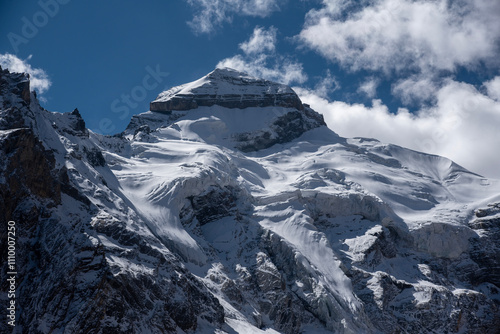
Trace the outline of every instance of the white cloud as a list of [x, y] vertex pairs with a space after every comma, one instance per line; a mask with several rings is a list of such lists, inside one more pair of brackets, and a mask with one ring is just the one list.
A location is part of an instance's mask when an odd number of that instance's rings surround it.
[[438, 92], [442, 79], [437, 79], [430, 75], [414, 75], [395, 82], [392, 87], [392, 93], [396, 96], [398, 96], [404, 104], [420, 104], [431, 101], [436, 98], [435, 94]]
[[307, 76], [303, 70], [302, 64], [299, 63], [282, 56], [271, 56], [262, 54], [255, 57], [245, 57], [241, 55], [236, 55], [232, 57], [224, 59], [217, 64], [217, 68], [227, 67], [246, 72], [253, 76], [270, 80], [285, 84], [289, 84], [293, 83], [302, 84], [307, 80]]
[[379, 84], [379, 80], [373, 77], [369, 77], [362, 83], [361, 84], [358, 89], [358, 92], [364, 93], [367, 97], [372, 98], [376, 97], [376, 91]]
[[279, 0], [186, 0], [192, 7], [197, 10], [192, 20], [188, 22], [191, 28], [197, 33], [212, 33], [224, 23], [232, 22], [234, 15], [260, 17], [266, 17], [275, 11], [279, 11]]
[[[500, 100], [494, 100], [492, 96], [483, 94], [471, 85], [449, 80], [436, 92], [436, 104], [432, 107], [422, 109], [417, 113], [413, 114], [402, 108], [395, 114], [390, 113], [387, 106], [383, 105], [380, 100], [373, 100], [372, 107], [367, 107], [361, 104], [349, 104], [342, 102], [330, 102], [311, 91], [295, 88], [303, 101], [323, 114], [328, 125], [341, 136], [350, 137], [360, 136], [376, 138], [384, 142], [392, 143], [420, 151], [444, 156], [451, 159], [472, 171], [491, 177], [500, 178], [500, 157], [497, 153], [497, 149], [500, 145], [500, 135], [498, 128], [500, 121]], [[488, 87], [496, 87], [499, 77], [485, 84]]]
[[420, 72], [439, 70], [453, 71], [459, 66], [473, 66], [483, 62], [495, 61], [498, 54], [500, 34], [500, 2], [493, 0], [464, 0], [452, 2], [445, 0], [430, 1], [426, 0], [383, 0], [364, 2], [368, 6], [357, 6], [351, 1], [323, 0], [323, 9], [313, 10], [308, 13], [304, 27], [298, 37], [305, 45], [318, 52], [326, 58], [336, 61], [352, 70], [365, 69], [390, 73], [410, 69]]
[[492, 98], [498, 100], [496, 101], [500, 101], [500, 76], [498, 76], [485, 83], [484, 86], [486, 87], [488, 95]]
[[280, 55], [275, 52], [276, 36], [277, 30], [273, 26], [267, 30], [257, 26], [249, 40], [240, 44], [240, 48], [244, 51], [245, 55], [237, 55], [221, 60], [215, 67], [227, 67], [246, 72], [253, 76], [287, 84], [295, 83], [300, 84], [304, 83], [308, 78], [304, 72], [302, 64], [288, 57]]
[[316, 94], [321, 97], [327, 98], [329, 94], [341, 88], [341, 86], [337, 79], [331, 74], [330, 70], [327, 70], [325, 76], [321, 78], [317, 84], [315, 85], [314, 90], [315, 94]]
[[33, 68], [28, 62], [31, 58], [31, 54], [27, 59], [23, 60], [14, 55], [6, 53], [8, 54], [0, 54], [0, 66], [5, 69], [6, 67], [11, 72], [26, 73], [30, 73], [30, 89], [37, 91], [40, 94], [42, 94], [48, 90], [52, 84], [48, 76], [44, 70], [39, 68]]
[[254, 30], [252, 35], [248, 41], [244, 42], [239, 45], [240, 49], [242, 49], [244, 53], [249, 55], [254, 54], [266, 52], [275, 52], [276, 36], [277, 28], [271, 27], [267, 30], [261, 27], [256, 27]]

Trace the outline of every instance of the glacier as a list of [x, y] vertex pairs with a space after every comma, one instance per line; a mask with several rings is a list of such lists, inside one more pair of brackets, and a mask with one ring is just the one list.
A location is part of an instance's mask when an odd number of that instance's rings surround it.
[[[31, 333], [499, 333], [500, 323], [500, 182], [469, 171], [446, 158], [417, 152], [370, 138], [343, 138], [327, 127], [321, 115], [303, 103], [291, 88], [222, 67], [195, 81], [161, 92], [147, 112], [133, 116], [127, 129], [111, 137], [88, 130], [79, 110], [63, 114], [46, 111], [29, 88], [29, 76], [0, 70], [0, 156], [1, 236], [6, 235], [7, 221], [15, 221], [18, 227], [18, 332]], [[6, 286], [6, 267], [1, 272], [2, 291]], [[2, 258], [6, 263], [7, 251], [2, 236]], [[11, 330], [5, 322], [1, 323], [2, 333]], [[2, 306], [8, 301], [2, 293]]]

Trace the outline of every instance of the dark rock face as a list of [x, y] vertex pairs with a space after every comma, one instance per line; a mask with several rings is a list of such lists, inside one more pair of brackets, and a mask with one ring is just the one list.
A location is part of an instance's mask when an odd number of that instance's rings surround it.
[[[6, 130], [24, 127], [25, 126], [24, 117], [23, 113], [21, 109], [17, 107], [10, 107], [6, 109], [1, 112], [0, 123], [0, 130]], [[4, 105], [6, 104], [4, 100]]]
[[79, 109], [75, 109], [70, 113], [64, 114], [68, 119], [69, 127], [63, 127], [60, 131], [67, 134], [74, 136], [83, 137], [88, 137], [89, 135], [85, 122], [82, 117], [78, 110]]
[[29, 74], [23, 73], [10, 73], [7, 69], [3, 70], [0, 66], [0, 91], [5, 92], [4, 97], [10, 97], [7, 102], [11, 103], [15, 102], [16, 98], [17, 98], [24, 102], [25, 105], [29, 105], [31, 99], [30, 96], [30, 87]]
[[236, 198], [234, 194], [235, 190], [228, 187], [220, 188], [222, 187], [213, 187], [204, 193], [197, 196], [190, 197], [191, 206], [188, 210], [194, 210], [194, 215], [200, 223], [200, 225], [204, 225], [209, 222], [218, 219], [228, 216], [235, 210], [236, 204]]
[[179, 111], [191, 110], [203, 106], [208, 107], [218, 105], [222, 107], [243, 109], [250, 107], [266, 107], [271, 106], [295, 108], [301, 111], [304, 107], [296, 94], [289, 93], [276, 95], [271, 94], [255, 95], [247, 95], [225, 94], [221, 95], [211, 94], [202, 95], [184, 94], [179, 94], [166, 101], [154, 101], [150, 103], [150, 110], [157, 112], [168, 113], [174, 110]]
[[237, 143], [236, 148], [237, 148], [244, 152], [256, 151], [268, 148], [274, 145], [289, 142], [297, 138], [307, 131], [321, 126], [326, 125], [321, 115], [308, 108], [307, 114], [297, 110], [289, 112], [284, 115], [277, 118], [273, 124], [267, 129], [253, 132], [241, 133], [234, 135], [234, 139]]
[[[67, 259], [75, 256], [73, 245], [65, 239], [71, 234], [67, 226], [59, 225], [58, 219], [53, 217], [53, 211], [62, 204], [62, 196], [66, 189], [71, 188], [65, 169], [57, 169], [53, 152], [46, 150], [30, 128], [21, 128], [11, 132], [0, 140], [0, 157], [3, 162], [0, 174], [3, 179], [0, 185], [0, 233], [3, 241], [6, 234], [6, 222], [12, 220], [16, 222], [16, 240], [17, 292], [16, 303], [24, 308], [25, 312], [17, 312], [17, 328], [23, 328], [22, 333], [37, 332], [44, 332], [35, 324], [42, 319], [35, 316], [37, 310], [45, 310], [48, 317], [50, 308], [63, 307], [71, 316], [75, 310], [71, 307], [71, 296], [79, 298], [89, 294], [87, 289], [83, 295], [79, 296], [79, 289], [70, 283], [77, 273], [76, 267], [71, 267]], [[0, 275], [2, 279], [2, 291], [6, 291], [5, 286], [6, 270], [2, 267]], [[2, 260], [6, 262], [7, 248], [2, 246], [1, 253]], [[64, 321], [67, 313], [56, 312], [60, 322]], [[4, 321], [0, 325], [0, 331], [7, 333], [6, 325]], [[83, 242], [81, 238], [75, 236], [75, 243]], [[89, 245], [82, 245], [82, 251], [86, 250]]]
[[85, 132], [86, 130], [86, 125], [78, 109], [74, 109], [70, 114], [74, 119], [72, 126], [72, 128], [76, 131], [81, 132]]
[[[250, 77], [246, 74], [229, 69], [216, 69], [205, 77], [207, 82], [202, 84], [188, 93], [182, 93], [184, 86], [175, 87], [165, 93], [168, 94], [158, 96], [157, 100], [150, 103], [150, 110], [158, 112], [168, 113], [174, 110], [178, 111], [195, 109], [201, 106], [210, 106], [217, 105], [228, 108], [237, 108], [242, 109], [250, 107], [266, 107], [271, 106], [293, 108], [303, 110], [304, 106], [296, 94], [289, 88], [285, 86], [265, 80]], [[228, 85], [232, 86], [232, 89], [227, 89]]]
[[20, 108], [29, 105], [31, 100], [30, 95], [30, 83], [28, 74], [20, 73], [11, 73], [7, 70], [2, 70], [0, 66], [0, 93], [1, 97], [0, 102], [0, 130], [5, 130], [23, 127], [25, 124], [24, 119], [25, 115]]
[[102, 167], [106, 165], [106, 162], [103, 156], [101, 151], [97, 148], [88, 149], [84, 148], [84, 151], [86, 155], [87, 159], [92, 166], [97, 167], [99, 166]]
[[46, 151], [42, 144], [35, 136], [32, 130], [23, 128], [13, 131], [0, 140], [0, 153], [3, 158], [8, 157], [3, 162], [1, 172], [4, 182], [0, 183], [0, 196], [2, 200], [0, 203], [1, 221], [6, 222], [15, 218], [15, 213], [22, 202], [27, 200], [31, 196], [52, 201], [52, 205], [58, 205], [61, 201], [61, 185], [57, 179], [57, 171], [53, 171], [55, 164], [55, 160], [52, 152]]
[[479, 232], [480, 237], [471, 241], [471, 258], [479, 266], [471, 271], [471, 282], [475, 285], [485, 282], [490, 282], [500, 289], [500, 203], [495, 203], [490, 205], [486, 208], [480, 209], [475, 212], [476, 218], [469, 223], [471, 228]]

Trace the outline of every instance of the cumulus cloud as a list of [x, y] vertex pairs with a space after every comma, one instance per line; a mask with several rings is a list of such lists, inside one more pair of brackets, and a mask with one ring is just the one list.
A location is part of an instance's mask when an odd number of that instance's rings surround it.
[[234, 15], [260, 17], [266, 17], [274, 12], [279, 10], [279, 0], [186, 0], [196, 11], [192, 20], [188, 23], [195, 33], [212, 33], [224, 23], [232, 22]]
[[500, 101], [500, 76], [498, 76], [485, 83], [484, 86], [486, 87], [488, 96], [499, 101]]
[[326, 58], [337, 62], [354, 71], [362, 69], [392, 73], [410, 69], [424, 73], [435, 70], [452, 71], [459, 66], [474, 66], [482, 62], [495, 61], [499, 49], [500, 23], [498, 16], [500, 12], [500, 2], [493, 0], [463, 0], [451, 2], [446, 0], [382, 0], [363, 2], [367, 6], [360, 6], [349, 0], [323, 0], [323, 7], [318, 10], [311, 10], [307, 15], [305, 24], [298, 37], [303, 44], [318, 52]]
[[8, 54], [0, 54], [0, 66], [5, 69], [9, 69], [10, 72], [29, 73], [30, 75], [30, 88], [36, 91], [41, 94], [45, 93], [49, 89], [52, 84], [47, 74], [43, 69], [38, 68], [34, 68], [27, 62], [32, 58], [31, 54], [27, 59], [23, 60], [14, 55], [6, 53]]
[[271, 27], [267, 30], [261, 27], [256, 27], [254, 30], [252, 35], [248, 41], [244, 42], [239, 45], [240, 49], [242, 49], [244, 53], [249, 55], [254, 54], [266, 52], [275, 52], [276, 36], [277, 28]]
[[485, 84], [488, 89], [488, 94], [483, 94], [471, 85], [451, 80], [447, 81], [436, 93], [436, 102], [433, 106], [422, 109], [416, 113], [411, 113], [401, 107], [396, 114], [391, 113], [387, 107], [379, 100], [373, 100], [371, 107], [360, 104], [349, 104], [339, 101], [331, 102], [319, 96], [310, 90], [295, 88], [301, 99], [323, 115], [329, 127], [342, 136], [347, 137], [359, 136], [376, 138], [384, 142], [392, 143], [420, 151], [447, 157], [472, 171], [489, 177], [500, 178], [500, 157], [496, 151], [500, 144], [500, 134], [497, 127], [500, 122], [500, 102], [497, 98], [499, 77]]
[[[465, 68], [472, 74], [477, 67], [485, 66], [493, 73], [498, 70], [498, 56], [500, 49], [500, 2], [493, 0], [460, 0], [456, 1], [438, 0], [380, 0], [368, 1], [340, 0], [323, 0], [321, 8], [309, 11], [303, 29], [297, 37], [301, 44], [315, 51], [349, 71], [356, 72], [366, 77], [357, 91], [373, 99], [371, 106], [328, 101], [321, 92], [296, 88], [302, 99], [324, 115], [327, 122], [334, 131], [345, 137], [364, 136], [425, 152], [448, 157], [472, 171], [488, 176], [500, 178], [500, 156], [493, 151], [500, 146], [500, 75], [477, 86], [455, 80], [454, 74]], [[402, 107], [394, 114], [381, 100], [375, 99], [380, 79], [390, 83], [392, 96], [399, 98], [403, 105], [415, 105], [419, 110], [413, 113]]]
[[296, 83], [297, 84], [303, 84], [308, 78], [303, 69], [302, 64], [289, 57], [275, 53], [276, 36], [277, 30], [273, 26], [267, 30], [261, 27], [256, 27], [251, 37], [246, 41], [240, 44], [240, 48], [244, 51], [243, 55], [239, 54], [222, 60], [217, 64], [217, 67], [229, 67], [237, 70], [246, 72], [254, 76], [286, 84]]
[[405, 105], [413, 104], [421, 105], [427, 102], [432, 102], [435, 98], [440, 86], [443, 79], [436, 78], [430, 75], [414, 75], [398, 80], [392, 85], [392, 93], [400, 98]]

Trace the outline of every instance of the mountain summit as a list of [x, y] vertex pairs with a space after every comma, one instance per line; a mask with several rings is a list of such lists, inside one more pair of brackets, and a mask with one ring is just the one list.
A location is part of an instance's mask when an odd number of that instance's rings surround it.
[[303, 110], [303, 106], [300, 100], [294, 91], [289, 87], [285, 85], [265, 80], [252, 77], [245, 73], [228, 68], [218, 68], [205, 76], [193, 82], [174, 87], [159, 94], [156, 100], [150, 103], [150, 111], [165, 112], [167, 113], [173, 110], [185, 110], [194, 109], [200, 106], [210, 106], [217, 105], [228, 108], [269, 107], [269, 106], [294, 108], [299, 110]]
[[194, 140], [201, 139], [206, 142], [238, 149], [245, 152], [262, 150], [277, 144], [283, 144], [299, 137], [307, 131], [326, 125], [321, 115], [302, 103], [296, 93], [288, 86], [266, 80], [254, 78], [245, 73], [226, 68], [215, 70], [196, 81], [172, 88], [159, 94], [158, 98], [150, 104], [151, 111], [134, 117], [127, 130], [136, 132], [139, 126], [148, 125], [149, 129], [161, 126], [170, 128], [161, 131], [167, 132], [174, 137]]
[[[0, 215], [1, 259], [6, 264], [10, 255], [6, 240], [11, 225], [16, 227], [16, 331], [28, 333], [396, 333], [498, 333], [500, 315], [500, 182], [479, 176], [442, 157], [417, 152], [369, 138], [342, 138], [326, 127], [321, 116], [302, 103], [290, 88], [228, 69], [218, 69], [199, 80], [164, 92], [151, 104], [159, 107], [134, 116], [125, 132], [107, 137], [88, 130], [78, 109], [64, 114], [45, 111], [29, 88], [29, 77], [0, 69]], [[0, 268], [2, 292], [12, 288], [6, 265]], [[0, 323], [1, 333], [13, 332], [5, 317]], [[4, 313], [11, 301], [4, 293], [0, 299]]]

